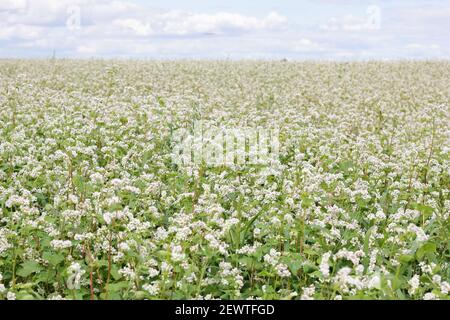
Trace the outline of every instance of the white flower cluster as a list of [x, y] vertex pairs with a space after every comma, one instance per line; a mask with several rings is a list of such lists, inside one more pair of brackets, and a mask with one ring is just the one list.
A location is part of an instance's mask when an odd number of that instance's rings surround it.
[[[54, 59], [35, 61], [0, 60], [0, 299], [46, 298], [59, 299], [157, 299], [449, 299], [448, 229], [450, 213], [450, 180], [449, 143], [450, 121], [449, 62], [335, 63], [263, 61], [87, 61]], [[173, 160], [179, 152], [174, 134], [180, 130], [195, 138], [196, 121], [208, 124], [224, 136], [232, 129], [234, 144], [242, 148], [221, 166], [204, 161], [185, 166]], [[261, 154], [250, 141], [264, 141], [269, 129], [278, 127], [276, 158], [269, 161], [243, 161], [242, 157]], [[221, 147], [211, 136], [193, 141], [188, 156], [195, 157], [196, 151]]]
[[55, 240], [57, 239], [50, 241], [50, 245], [56, 250], [60, 250], [69, 248], [72, 246], [72, 242], [69, 240]]
[[291, 274], [288, 268], [285, 264], [281, 263], [279, 263], [279, 259], [281, 255], [281, 253], [276, 251], [275, 249], [271, 249], [269, 253], [264, 256], [264, 261], [270, 265], [274, 267], [278, 275], [279, 276], [283, 278], [285, 277], [289, 277], [292, 275]]

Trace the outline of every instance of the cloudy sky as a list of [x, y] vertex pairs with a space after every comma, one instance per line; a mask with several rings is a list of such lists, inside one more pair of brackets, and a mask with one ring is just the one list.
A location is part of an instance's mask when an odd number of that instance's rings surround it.
[[278, 59], [282, 58], [297, 59], [358, 60], [373, 59], [450, 59], [450, 0], [257, 0], [148, 0], [121, 0], [117, 1], [97, 0], [0, 0], [0, 57], [51, 57], [54, 51], [57, 57], [101, 57], [173, 59], [177, 58], [248, 59]]

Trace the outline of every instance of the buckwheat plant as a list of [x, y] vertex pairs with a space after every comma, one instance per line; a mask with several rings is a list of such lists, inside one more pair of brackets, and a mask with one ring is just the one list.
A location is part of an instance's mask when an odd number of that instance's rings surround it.
[[[450, 120], [449, 62], [366, 62], [362, 63], [173, 61], [161, 62], [52, 60], [0, 60], [0, 299], [450, 299], [450, 168], [449, 164]], [[224, 131], [242, 128], [278, 128], [277, 157], [268, 162], [238, 161], [234, 158], [226, 162], [191, 161], [187, 166], [174, 160], [177, 149], [174, 132], [192, 127], [197, 120]], [[252, 145], [247, 141], [235, 157], [246, 157]]]

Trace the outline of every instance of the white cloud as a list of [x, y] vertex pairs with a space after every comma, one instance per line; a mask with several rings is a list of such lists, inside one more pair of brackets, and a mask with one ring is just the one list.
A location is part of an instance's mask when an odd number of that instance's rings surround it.
[[115, 27], [121, 28], [128, 29], [132, 31], [137, 35], [142, 36], [148, 36], [152, 34], [153, 34], [153, 30], [150, 24], [151, 23], [145, 23], [136, 19], [117, 19], [112, 22]]
[[0, 5], [0, 12], [3, 11], [11, 11], [22, 10], [26, 8], [27, 6], [27, 0], [1, 0]]
[[[64, 54], [85, 56], [89, 55], [128, 54], [155, 54], [160, 53], [169, 54], [172, 49], [184, 54], [197, 50], [216, 50], [214, 45], [206, 45], [204, 40], [193, 40], [193, 38], [209, 35], [237, 37], [245, 34], [275, 32], [283, 29], [287, 24], [287, 18], [275, 12], [270, 12], [264, 17], [257, 17], [231, 12], [196, 13], [178, 10], [163, 10], [127, 1], [87, 0], [35, 0], [26, 2], [7, 0], [1, 0], [2, 8], [10, 10], [0, 11], [0, 40], [10, 41], [10, 47], [34, 49], [38, 52], [51, 52], [55, 50]], [[68, 20], [76, 12], [80, 14], [80, 28], [67, 28]], [[20, 7], [23, 11], [10, 11]], [[190, 39], [185, 41], [179, 38]]]
[[163, 13], [151, 14], [147, 15], [144, 19], [135, 18], [119, 19], [114, 20], [112, 24], [121, 29], [132, 30], [135, 35], [142, 36], [159, 35], [157, 36], [172, 35], [183, 36], [209, 33], [214, 34], [230, 34], [242, 32], [277, 30], [283, 28], [287, 22], [287, 18], [275, 12], [269, 13], [266, 17], [259, 19], [255, 17], [243, 15], [235, 13], [221, 12], [210, 14], [201, 14], [175, 10], [171, 10]]
[[89, 55], [94, 54], [98, 51], [97, 50], [95, 47], [91, 46], [87, 46], [81, 45], [82, 46], [78, 46], [76, 50], [77, 50], [78, 53], [83, 54], [87, 54]]
[[[185, 35], [193, 33], [212, 32], [245, 31], [273, 29], [279, 28], [287, 23], [287, 18], [275, 12], [269, 13], [265, 18], [259, 19], [255, 17], [230, 12], [204, 13], [194, 13], [176, 10], [160, 10], [144, 5], [140, 5], [127, 1], [87, 0], [35, 0], [27, 2], [26, 0], [0, 0], [0, 11], [3, 7], [5, 12], [0, 12], [0, 21], [9, 25], [19, 24], [26, 25], [46, 25], [50, 28], [56, 25], [63, 25], [69, 16], [67, 8], [80, 7], [82, 24], [109, 27], [113, 25], [121, 28], [134, 30], [136, 34], [146, 36], [153, 33], [152, 30], [161, 35], [168, 34]], [[25, 12], [9, 12], [13, 8], [26, 8]]]
[[375, 30], [380, 28], [370, 19], [366, 17], [362, 17], [356, 16], [350, 14], [342, 17], [332, 17], [327, 23], [320, 26], [321, 29], [327, 31], [348, 31], [353, 32], [351, 31], [359, 32], [357, 31]]
[[294, 40], [291, 47], [292, 51], [299, 53], [317, 52], [326, 50], [326, 46], [313, 41], [307, 38], [302, 38], [299, 40]]
[[157, 21], [163, 25], [162, 29], [162, 33], [182, 35], [193, 33], [223, 33], [235, 31], [246, 31], [270, 29], [276, 29], [284, 26], [288, 19], [275, 12], [272, 12], [264, 18], [260, 19], [235, 13], [221, 12], [213, 14], [197, 14], [187, 13], [180, 11], [172, 11], [157, 17]]
[[405, 51], [406, 51], [411, 55], [423, 55], [431, 57], [436, 56], [438, 56], [442, 54], [441, 48], [442, 47], [436, 44], [425, 44], [415, 43], [411, 43], [404, 46]]
[[365, 14], [357, 15], [349, 14], [339, 17], [333, 17], [326, 23], [320, 26], [321, 30], [332, 31], [357, 31], [374, 30], [378, 30], [381, 28], [382, 10], [381, 8], [375, 5], [371, 5], [366, 8]]
[[[103, 56], [108, 57], [121, 56], [178, 57], [268, 57], [359, 58], [364, 58], [437, 56], [444, 57], [449, 55], [449, 45], [443, 41], [444, 37], [434, 32], [432, 37], [426, 36], [440, 27], [448, 25], [449, 9], [435, 7], [411, 10], [401, 6], [395, 10], [381, 9], [375, 6], [356, 10], [349, 9], [348, 14], [331, 18], [332, 12], [324, 13], [313, 19], [309, 25], [304, 21], [289, 20], [282, 14], [268, 10], [265, 14], [260, 10], [252, 14], [232, 10], [227, 6], [218, 11], [198, 12], [158, 9], [147, 3], [130, 0], [0, 0], [0, 40], [1, 54], [8, 57], [8, 52], [24, 56], [50, 56], [54, 50], [61, 56]], [[75, 6], [80, 8], [80, 29], [67, 27], [67, 21], [70, 14], [67, 9]], [[383, 13], [383, 22], [379, 31], [381, 19]], [[414, 47], [414, 43], [421, 45]]]
[[10, 26], [6, 25], [2, 26], [0, 24], [0, 40], [20, 40], [27, 39], [25, 40], [35, 39], [42, 36], [42, 32], [41, 28], [34, 26], [25, 25], [19, 24]]
[[413, 7], [403, 10], [401, 16], [404, 19], [408, 19], [413, 20], [417, 22], [431, 22], [439, 20], [450, 20], [450, 7], [448, 4], [445, 6], [439, 6], [417, 7]]

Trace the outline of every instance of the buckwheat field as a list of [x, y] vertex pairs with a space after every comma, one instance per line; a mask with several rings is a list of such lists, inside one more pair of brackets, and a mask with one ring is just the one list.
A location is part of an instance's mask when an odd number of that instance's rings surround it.
[[[0, 65], [0, 299], [449, 299], [450, 283], [450, 147], [450, 62], [364, 62], [358, 63], [183, 61], [162, 62], [87, 60], [1, 60]], [[278, 128], [278, 155], [266, 163], [236, 162], [212, 165], [204, 161], [185, 165], [175, 161], [176, 145], [172, 134], [180, 128], [191, 129], [195, 121], [203, 121], [209, 127], [240, 130]]]

